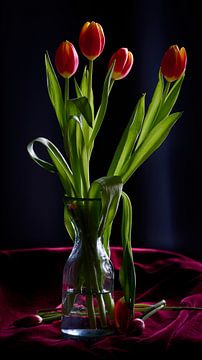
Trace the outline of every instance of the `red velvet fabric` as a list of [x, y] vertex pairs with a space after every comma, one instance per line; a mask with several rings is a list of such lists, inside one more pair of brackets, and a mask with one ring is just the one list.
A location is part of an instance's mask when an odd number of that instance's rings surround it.
[[[194, 354], [202, 350], [202, 311], [161, 311], [145, 321], [146, 327], [142, 335], [138, 337], [122, 335], [114, 335], [94, 341], [86, 341], [63, 339], [60, 332], [60, 321], [27, 328], [16, 328], [11, 325], [13, 321], [19, 317], [33, 313], [40, 308], [54, 307], [61, 303], [61, 287], [63, 267], [71, 248], [42, 248], [34, 249], [0, 251], [0, 275], [1, 279], [0, 300], [0, 350], [8, 355], [13, 354], [24, 354], [28, 355], [39, 354], [63, 354], [68, 357], [81, 355], [88, 359], [116, 359], [120, 356], [133, 359], [133, 355], [151, 353], [186, 353]], [[156, 302], [162, 299], [166, 299], [168, 305], [202, 306], [202, 263], [173, 252], [148, 249], [134, 249], [134, 258], [136, 266], [137, 280], [137, 302], [147, 301]], [[121, 296], [118, 279], [118, 273], [122, 256], [122, 248], [111, 248], [111, 256], [115, 271], [115, 294], [116, 298]]]

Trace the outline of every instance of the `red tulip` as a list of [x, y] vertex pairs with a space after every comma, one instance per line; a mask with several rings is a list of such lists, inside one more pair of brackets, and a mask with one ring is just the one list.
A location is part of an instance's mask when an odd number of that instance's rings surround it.
[[102, 52], [104, 48], [105, 42], [105, 37], [104, 32], [102, 26], [98, 23], [97, 23], [93, 21], [90, 23], [91, 22], [86, 22], [83, 26], [80, 33], [79, 38], [79, 43], [80, 49], [82, 53], [87, 59], [92, 60], [96, 59]]
[[129, 323], [129, 325], [127, 331], [128, 335], [139, 336], [142, 334], [145, 328], [145, 323], [142, 319], [138, 318], [133, 318]]
[[29, 327], [38, 325], [42, 323], [43, 319], [41, 316], [35, 314], [32, 314], [25, 316], [21, 318], [16, 319], [13, 323], [12, 325], [16, 326], [17, 327]]
[[67, 40], [62, 42], [59, 46], [56, 51], [55, 60], [55, 64], [58, 72], [62, 77], [66, 78], [70, 78], [76, 71], [78, 67], [79, 61], [78, 55], [76, 50], [73, 44]]
[[176, 80], [181, 77], [181, 76], [184, 72], [186, 68], [187, 62], [187, 56], [185, 48], [183, 46], [180, 50], [177, 45], [171, 45], [165, 53], [162, 60], [161, 65], [161, 71], [163, 75], [168, 82], [172, 82]]
[[115, 303], [114, 316], [115, 324], [117, 328], [117, 329], [122, 330], [122, 331], [127, 330], [129, 322], [130, 316], [130, 311], [128, 303], [126, 302], [125, 301], [124, 297], [122, 297]]
[[113, 54], [109, 62], [109, 67], [111, 66], [114, 61], [115, 60], [116, 60], [113, 73], [112, 75], [112, 79], [117, 80], [122, 79], [127, 76], [131, 69], [133, 64], [133, 54], [126, 48], [121, 48]]

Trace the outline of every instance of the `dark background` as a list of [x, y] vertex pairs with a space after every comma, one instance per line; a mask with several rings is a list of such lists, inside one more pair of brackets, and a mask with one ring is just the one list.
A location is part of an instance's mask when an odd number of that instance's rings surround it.
[[[99, 98], [108, 61], [112, 53], [120, 47], [127, 47], [134, 53], [134, 66], [128, 77], [121, 81], [117, 81], [113, 89], [106, 118], [96, 143], [91, 170], [94, 179], [105, 175], [113, 152], [135, 104], [141, 93], [147, 92], [147, 105], [157, 82], [157, 76], [162, 55], [169, 45], [176, 44], [187, 49], [188, 63], [185, 81], [175, 110], [184, 112], [183, 116], [175, 126], [164, 144], [141, 167], [125, 186], [125, 190], [131, 197], [133, 208], [133, 247], [157, 248], [177, 251], [198, 259], [202, 259], [201, 240], [201, 153], [201, 95], [202, 35], [198, 17], [199, 10], [194, 2], [178, 1], [142, 1], [124, 1], [121, 6], [116, 3], [110, 5], [115, 8], [110, 12], [104, 3], [94, 4], [86, 1], [82, 6], [72, 1], [59, 1], [53, 4], [37, 3], [32, 0], [29, 4], [9, 3], [1, 5], [1, 142], [1, 249], [45, 246], [54, 247], [71, 245], [63, 225], [63, 192], [57, 177], [37, 166], [28, 156], [26, 146], [31, 140], [39, 136], [47, 137], [61, 149], [61, 136], [58, 124], [47, 93], [44, 60], [44, 51], [48, 50], [52, 60], [58, 44], [66, 39], [74, 43], [80, 56], [80, 68], [76, 75], [79, 81], [85, 61], [78, 48], [78, 36], [81, 28], [85, 21], [96, 21], [103, 25], [106, 38], [105, 52], [94, 63], [94, 91], [97, 102]], [[121, 245], [119, 222], [120, 213], [118, 213], [113, 232], [112, 245]]]

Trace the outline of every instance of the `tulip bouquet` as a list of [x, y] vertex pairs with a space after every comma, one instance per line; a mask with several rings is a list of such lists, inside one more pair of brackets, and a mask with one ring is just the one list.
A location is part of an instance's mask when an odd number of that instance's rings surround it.
[[[45, 59], [48, 93], [59, 123], [64, 145], [64, 156], [50, 140], [40, 137], [32, 141], [28, 146], [28, 151], [32, 159], [45, 169], [58, 175], [64, 190], [64, 194], [68, 197], [87, 198], [100, 198], [102, 205], [98, 233], [102, 239], [106, 252], [110, 257], [110, 236], [114, 219], [121, 199], [123, 203], [122, 227], [121, 228], [123, 253], [123, 260], [119, 275], [120, 281], [124, 296], [124, 300], [128, 307], [130, 316], [133, 317], [136, 280], [131, 245], [132, 207], [129, 196], [123, 190], [123, 186], [143, 163], [165, 140], [172, 127], [181, 116], [182, 112], [172, 112], [174, 106], [179, 95], [184, 78], [186, 66], [186, 52], [184, 48], [179, 49], [177, 45], [170, 46], [164, 55], [160, 64], [157, 82], [149, 107], [145, 110], [145, 94], [142, 95], [135, 105], [133, 111], [115, 151], [107, 173], [101, 178], [91, 180], [90, 161], [96, 139], [106, 115], [109, 98], [113, 87], [117, 81], [126, 77], [133, 65], [133, 53], [126, 48], [120, 48], [113, 54], [106, 65], [106, 76], [104, 80], [102, 93], [98, 109], [94, 105], [93, 78], [93, 68], [94, 62], [103, 52], [105, 44], [105, 35], [101, 25], [93, 21], [84, 23], [79, 36], [79, 47], [82, 54], [88, 61], [88, 65], [84, 68], [82, 78], [79, 83], [74, 76], [74, 95], [70, 94], [69, 82], [77, 70], [79, 63], [79, 56], [73, 44], [68, 41], [64, 41], [58, 46], [55, 56], [55, 67], [60, 76], [64, 79], [64, 91], [60, 84], [48, 53], [45, 54]], [[69, 213], [65, 205], [64, 212], [65, 225], [70, 237], [74, 240], [74, 227]], [[36, 153], [33, 146], [37, 143], [43, 144], [52, 162], [44, 161]]]

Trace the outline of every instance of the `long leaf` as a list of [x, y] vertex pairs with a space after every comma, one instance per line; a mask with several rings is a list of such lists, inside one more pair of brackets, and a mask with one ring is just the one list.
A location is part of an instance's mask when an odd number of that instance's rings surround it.
[[68, 209], [67, 211], [67, 207], [68, 206], [64, 205], [64, 224], [67, 231], [72, 241], [74, 241], [74, 234], [75, 234], [74, 230], [70, 216]]
[[166, 97], [164, 102], [161, 105], [160, 110], [152, 125], [152, 127], [153, 127], [163, 119], [169, 115], [173, 108], [176, 102], [180, 92], [181, 88], [185, 76], [184, 74], [175, 82], [170, 91]]
[[81, 82], [80, 87], [82, 94], [87, 97], [88, 95], [88, 70], [86, 65], [83, 72], [83, 73]]
[[77, 108], [84, 117], [90, 127], [92, 127], [92, 112], [91, 107], [87, 98], [83, 96], [84, 97], [80, 97], [75, 99], [70, 100], [76, 105]]
[[128, 163], [124, 167], [120, 176], [121, 176], [124, 184], [136, 170], [154, 151], [161, 145], [168, 135], [172, 127], [181, 116], [182, 115], [181, 111], [170, 115], [157, 124], [150, 132], [140, 147], [134, 153]]
[[101, 102], [100, 106], [96, 115], [94, 128], [93, 129], [90, 139], [89, 144], [89, 148], [92, 149], [94, 141], [99, 131], [105, 116], [107, 108], [108, 102], [109, 93], [111, 80], [114, 67], [114, 66], [115, 65], [111, 66], [107, 73], [104, 83], [103, 88]]
[[104, 247], [109, 257], [110, 257], [110, 239], [112, 228], [112, 223], [106, 228], [105, 229], [103, 235], [103, 241]]
[[143, 120], [144, 119], [145, 95], [142, 95], [137, 104], [133, 112], [129, 122], [124, 132], [115, 152], [112, 162], [108, 171], [108, 176], [117, 175], [119, 175], [120, 171], [125, 163], [129, 158], [135, 145], [137, 139], [140, 132]]
[[114, 176], [110, 177], [103, 177], [96, 180], [92, 183], [89, 193], [89, 197], [101, 197], [102, 203], [102, 208], [100, 224], [99, 229], [99, 236], [103, 235], [105, 230], [111, 225], [113, 221], [117, 211], [122, 190], [122, 179], [118, 176]]
[[162, 96], [163, 92], [163, 88], [164, 86], [162, 74], [159, 71], [159, 79], [156, 87], [153, 96], [146, 114], [142, 129], [136, 148], [138, 148], [142, 143], [149, 132], [151, 128], [152, 124], [152, 123], [160, 105], [161, 105]]
[[51, 62], [48, 52], [45, 55], [45, 63], [46, 69], [47, 83], [48, 93], [51, 101], [56, 113], [57, 118], [59, 122], [61, 129], [62, 130], [63, 130], [64, 110], [64, 105], [61, 88], [58, 80]]
[[127, 194], [122, 191], [123, 208], [122, 221], [122, 240], [123, 254], [123, 258], [119, 274], [120, 283], [124, 293], [125, 300], [129, 305], [131, 317], [132, 319], [133, 314], [136, 285], [136, 280], [135, 269], [131, 245], [131, 240], [132, 218], [132, 206], [129, 198]]
[[[39, 137], [30, 142], [27, 147], [28, 152], [32, 159], [39, 165], [45, 169], [52, 172], [56, 172], [58, 175], [67, 194], [74, 194], [74, 184], [73, 175], [71, 170], [68, 164], [61, 153], [53, 143], [47, 139], [42, 137]], [[36, 154], [33, 147], [35, 143], [39, 143], [43, 145], [46, 149], [53, 163], [53, 164], [47, 162], [39, 158]]]
[[[85, 112], [83, 112], [84, 118], [85, 121], [82, 121], [82, 129], [84, 141], [85, 141], [86, 149], [87, 151], [87, 146], [89, 142], [89, 137], [92, 131], [93, 116], [91, 107], [88, 101], [87, 110], [86, 108], [88, 115], [85, 118]], [[75, 78], [74, 79], [75, 90], [78, 98], [84, 97], [84, 94], [87, 94], [85, 96], [86, 100], [87, 98], [88, 86], [87, 81], [88, 83], [87, 72], [87, 68], [85, 67], [83, 74], [81, 85], [81, 87], [80, 88]], [[84, 92], [83, 94], [82, 90], [82, 88]], [[90, 110], [89, 108], [90, 106]]]

